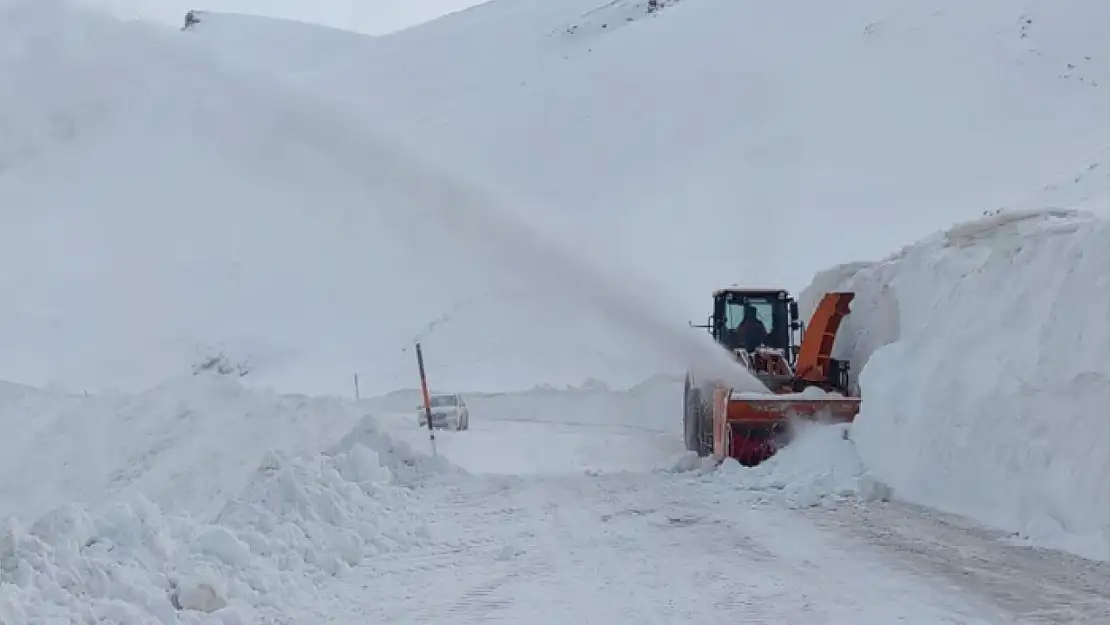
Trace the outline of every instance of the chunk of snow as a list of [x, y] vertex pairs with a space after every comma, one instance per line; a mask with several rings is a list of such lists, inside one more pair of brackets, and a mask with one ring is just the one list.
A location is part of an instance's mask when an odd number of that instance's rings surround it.
[[208, 575], [194, 575], [179, 581], [175, 598], [179, 608], [187, 610], [195, 610], [207, 613], [213, 612], [227, 606], [226, 592], [221, 581], [213, 574]]
[[791, 443], [779, 450], [774, 456], [755, 467], [745, 468], [732, 459], [726, 461], [721, 480], [755, 490], [777, 492], [791, 505], [803, 507], [818, 505], [830, 499], [866, 501], [889, 498], [888, 489], [867, 471], [857, 454], [850, 438], [848, 424], [829, 425], [800, 422], [794, 425], [795, 436]]

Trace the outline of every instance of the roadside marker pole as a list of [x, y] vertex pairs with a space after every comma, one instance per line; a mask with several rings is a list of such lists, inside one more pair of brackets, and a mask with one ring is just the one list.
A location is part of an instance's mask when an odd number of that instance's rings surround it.
[[426, 419], [433, 456], [436, 456], [436, 447], [434, 431], [430, 406], [430, 397], [427, 385], [424, 362], [421, 345], [418, 341], [415, 345], [420, 377], [422, 395]]
[[356, 372], [353, 376], [354, 384], [355, 395], [356, 401], [360, 401], [360, 393], [358, 375]]

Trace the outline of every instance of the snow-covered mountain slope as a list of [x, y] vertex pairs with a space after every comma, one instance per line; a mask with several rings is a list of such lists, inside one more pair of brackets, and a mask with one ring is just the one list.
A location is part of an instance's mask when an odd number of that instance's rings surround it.
[[[879, 257], [901, 243], [997, 207], [1085, 199], [1089, 192], [1044, 194], [1042, 190], [1077, 174], [1110, 145], [1110, 61], [1102, 45], [1110, 35], [1110, 9], [1099, 0], [1072, 0], [1066, 3], [933, 1], [894, 8], [884, 2], [744, 4], [725, 0], [682, 0], [648, 16], [643, 1], [566, 0], [503, 0], [380, 39], [343, 62], [335, 58], [313, 75], [292, 78], [312, 91], [349, 99], [350, 107], [428, 145], [446, 161], [462, 161], [486, 171], [523, 200], [531, 200], [574, 225], [580, 245], [608, 246], [675, 288], [691, 318], [703, 316], [707, 292], [723, 283], [754, 282], [803, 287], [814, 270], [850, 259]], [[210, 42], [229, 57], [251, 57], [253, 43], [221, 37]], [[252, 65], [282, 76], [284, 62]], [[199, 27], [192, 39], [210, 37]], [[221, 17], [208, 20], [219, 32]]]
[[924, 240], [883, 261], [840, 267], [818, 276], [805, 295], [808, 307], [822, 291], [845, 289], [858, 294], [838, 337], [837, 356], [853, 361], [865, 403], [851, 433], [863, 462], [901, 498], [963, 514], [1020, 534], [1038, 544], [1064, 548], [1094, 557], [1110, 559], [1110, 424], [1105, 407], [1110, 400], [1110, 328], [1110, 220], [1068, 211], [1013, 211], [966, 222]]
[[639, 287], [597, 254], [569, 254], [564, 243], [540, 236], [523, 216], [515, 222], [494, 194], [428, 166], [376, 133], [373, 121], [347, 117], [316, 98], [222, 66], [217, 60], [187, 48], [184, 36], [73, 11], [63, 3], [22, 2], [5, 9], [3, 58], [4, 122], [0, 202], [4, 207], [0, 281], [12, 304], [0, 313], [7, 334], [0, 362], [0, 379], [79, 390], [107, 387], [142, 388], [224, 357], [231, 368], [247, 372], [246, 380], [300, 391], [349, 393], [352, 373], [359, 372], [367, 394], [409, 385], [416, 375], [413, 353], [404, 351], [416, 337], [426, 338], [430, 375], [442, 386], [497, 390], [546, 383], [577, 383], [591, 376], [629, 385], [663, 368], [680, 369], [691, 360], [722, 358], [704, 334], [684, 329], [649, 287]]
[[[390, 33], [479, 4], [484, 0], [421, 0], [414, 2], [395, 2], [388, 0], [374, 0], [354, 2], [347, 0], [325, 0], [309, 3], [292, 0], [208, 0], [201, 7], [225, 12], [260, 15], [324, 25], [371, 35]], [[78, 3], [106, 11], [122, 19], [137, 19], [180, 28], [185, 12], [202, 8], [189, 0], [73, 0]]]
[[[691, 339], [674, 328], [705, 315], [710, 288], [735, 281], [799, 287], [814, 270], [847, 258], [876, 256], [915, 233], [1058, 184], [1061, 172], [1106, 147], [1106, 60], [1097, 52], [1104, 5], [1092, 0], [1027, 12], [1000, 1], [962, 8], [946, 1], [895, 14], [865, 0], [843, 7], [772, 5], [750, 8], [719, 0], [684, 0], [639, 18], [633, 2], [500, 0], [388, 37], [366, 39], [303, 25], [257, 21], [211, 14], [191, 32], [164, 32], [77, 14], [58, 3], [10, 2], [3, 21], [5, 102], [0, 200], [5, 208], [1, 281], [12, 302], [2, 321], [10, 332], [0, 360], [0, 379], [70, 388], [144, 387], [185, 372], [219, 354], [250, 369], [247, 381], [312, 392], [346, 392], [356, 371], [370, 393], [412, 384], [412, 354], [401, 349], [424, 335], [434, 382], [445, 387], [491, 390], [580, 383], [591, 376], [619, 386], [688, 366]], [[397, 143], [450, 172], [455, 179], [413, 162]]]

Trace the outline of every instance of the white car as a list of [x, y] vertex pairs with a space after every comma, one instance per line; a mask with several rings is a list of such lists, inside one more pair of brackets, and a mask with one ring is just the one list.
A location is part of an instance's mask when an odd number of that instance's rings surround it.
[[[432, 424], [433, 428], [448, 428], [454, 430], [467, 430], [469, 426], [469, 411], [464, 399], [460, 394], [432, 394], [430, 398]], [[425, 407], [421, 404], [416, 407], [420, 427], [427, 427]]]

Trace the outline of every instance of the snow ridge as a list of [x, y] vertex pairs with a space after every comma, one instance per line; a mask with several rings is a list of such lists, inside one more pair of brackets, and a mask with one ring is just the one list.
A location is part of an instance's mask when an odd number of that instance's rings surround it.
[[444, 472], [460, 472], [418, 455], [379, 430], [373, 418], [369, 417], [327, 453], [297, 457], [278, 450], [268, 452], [243, 491], [228, 501], [211, 522], [166, 512], [140, 492], [116, 498], [96, 511], [74, 503], [57, 506], [29, 524], [10, 518], [0, 538], [0, 622], [15, 625], [53, 619], [69, 622], [160, 623], [244, 623], [284, 617], [286, 602], [305, 592], [304, 578], [318, 581], [343, 574], [367, 560], [381, 558], [430, 541], [413, 485]]
[[851, 432], [862, 460], [898, 497], [968, 516], [1019, 534], [1035, 542], [1098, 558], [1110, 558], [1110, 424], [1104, 408], [1110, 401], [1110, 365], [1106, 360], [1110, 337], [1110, 221], [1074, 210], [1006, 211], [955, 226], [878, 263], [844, 266], [819, 275], [804, 294], [808, 307], [823, 290], [852, 290], [858, 295], [837, 339], [836, 356], [849, 358], [859, 375], [864, 404]]

